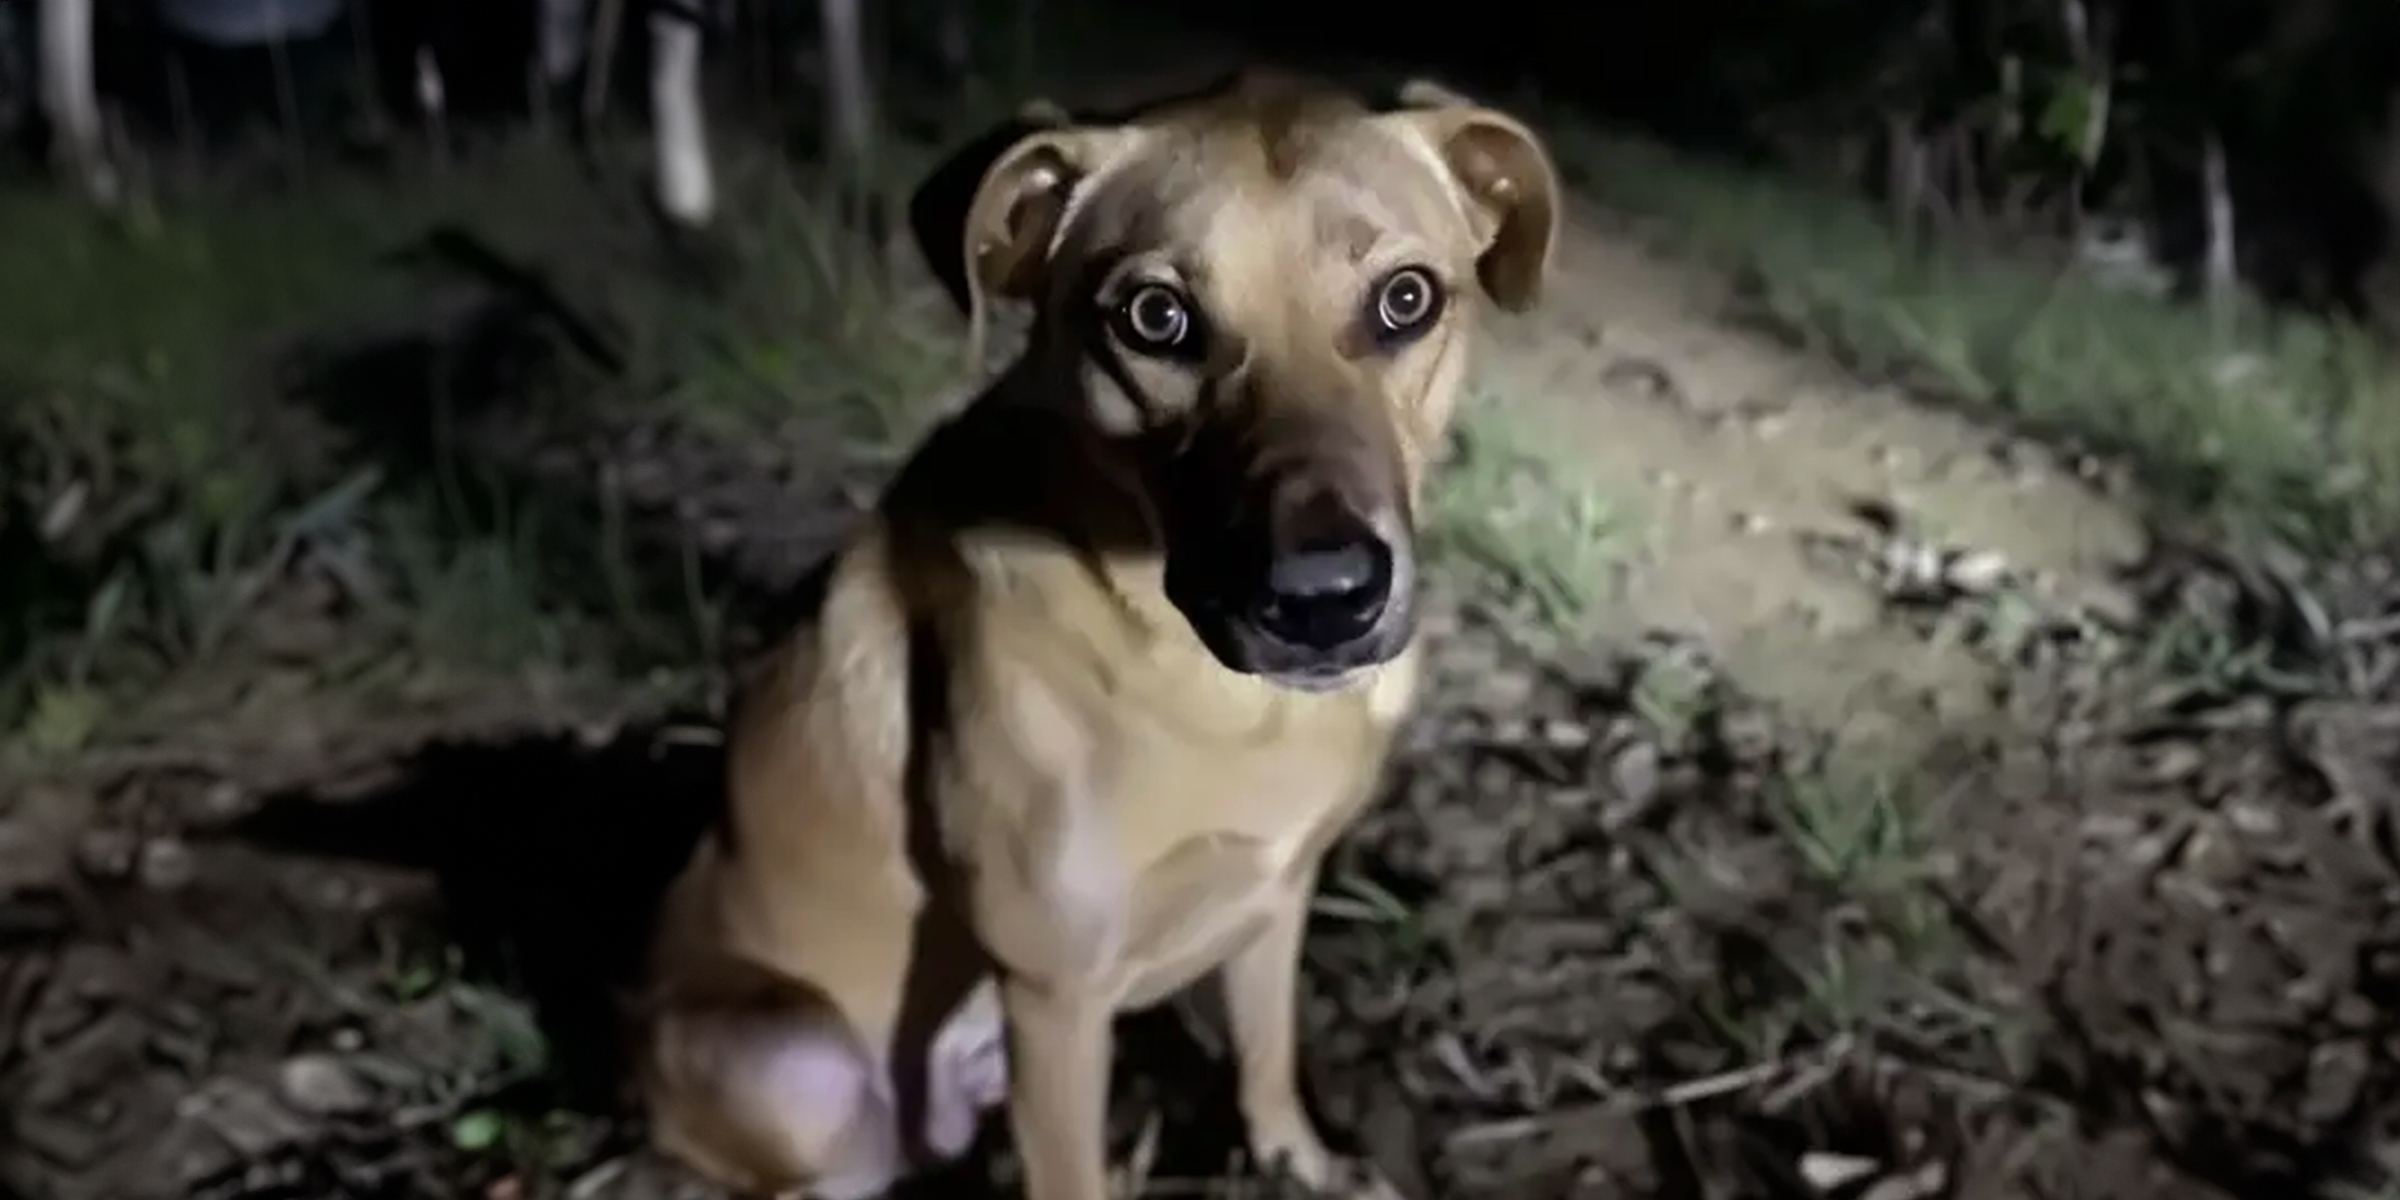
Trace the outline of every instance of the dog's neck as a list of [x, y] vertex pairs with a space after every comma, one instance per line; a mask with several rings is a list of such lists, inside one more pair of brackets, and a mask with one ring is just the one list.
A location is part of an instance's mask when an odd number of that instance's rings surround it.
[[1134, 448], [1096, 428], [1071, 388], [1081, 387], [1073, 372], [1028, 357], [1013, 363], [974, 399], [932, 431], [894, 481], [883, 503], [885, 516], [954, 535], [1007, 530], [1109, 556], [1157, 556], [1164, 550]]

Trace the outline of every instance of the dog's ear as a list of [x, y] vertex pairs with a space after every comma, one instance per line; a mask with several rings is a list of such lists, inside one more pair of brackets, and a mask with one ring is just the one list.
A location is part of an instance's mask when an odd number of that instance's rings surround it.
[[1503, 310], [1523, 311], [1537, 299], [1559, 235], [1563, 206], [1556, 170], [1542, 141], [1524, 123], [1428, 80], [1412, 80], [1398, 89], [1399, 109], [1383, 118], [1402, 123], [1430, 146], [1449, 170], [1471, 212], [1482, 215], [1477, 228], [1484, 241], [1476, 267], [1483, 288]]
[[1071, 120], [1064, 111], [1044, 100], [1027, 104], [1017, 115], [981, 134], [946, 157], [913, 192], [908, 205], [909, 232], [921, 258], [961, 313], [969, 312], [972, 304], [964, 242], [960, 236], [979, 189], [1001, 157], [1031, 135], [1064, 127]]
[[1027, 134], [1000, 152], [983, 175], [954, 233], [961, 245], [971, 314], [987, 299], [1032, 300], [1039, 296], [1046, 282], [1054, 240], [1067, 213], [1069, 197], [1088, 176], [1119, 155], [1136, 135], [1136, 127], [1117, 125], [1072, 125], [1046, 128]]

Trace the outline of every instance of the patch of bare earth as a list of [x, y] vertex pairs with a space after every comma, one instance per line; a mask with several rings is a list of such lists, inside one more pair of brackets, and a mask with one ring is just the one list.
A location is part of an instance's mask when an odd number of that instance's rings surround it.
[[2072, 464], [2006, 433], [1919, 404], [1894, 389], [1868, 386], [1738, 320], [1742, 298], [1725, 280], [1656, 259], [1606, 213], [1577, 205], [1541, 310], [1522, 320], [1496, 320], [1483, 368], [1487, 401], [1602, 493], [1626, 534], [1618, 593], [1599, 604], [1605, 631], [1624, 638], [1663, 628], [1706, 642], [1749, 689], [1815, 726], [1905, 749], [1925, 732], [1991, 716], [1993, 686], [2005, 676], [1965, 638], [1931, 638], [1889, 614], [1880, 578], [1891, 543], [1861, 512], [1896, 517], [1929, 551], [1986, 555], [2052, 606], [2125, 611], [2113, 576], [2144, 553], [2141, 525]]

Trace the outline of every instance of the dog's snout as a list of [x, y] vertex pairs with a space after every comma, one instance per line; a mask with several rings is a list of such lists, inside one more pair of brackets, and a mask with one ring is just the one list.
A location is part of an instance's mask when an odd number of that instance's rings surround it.
[[1322, 651], [1346, 646], [1372, 632], [1391, 598], [1395, 574], [1392, 548], [1366, 521], [1322, 499], [1296, 514], [1269, 560], [1256, 619], [1265, 632], [1289, 644]]

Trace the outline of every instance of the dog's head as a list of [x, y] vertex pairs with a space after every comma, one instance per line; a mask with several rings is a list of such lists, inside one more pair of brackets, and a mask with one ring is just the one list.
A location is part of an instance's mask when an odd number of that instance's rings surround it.
[[1450, 423], [1479, 297], [1518, 312], [1537, 298], [1561, 220], [1557, 180], [1543, 145], [1521, 122], [1427, 84], [1410, 85], [1387, 112], [1297, 76], [1257, 71], [1126, 117], [1078, 122], [1044, 108], [970, 146], [921, 188], [911, 219], [927, 257], [978, 326], [993, 300], [1029, 302], [1036, 317], [1026, 370], [1136, 463], [1164, 559], [1165, 593], [1227, 667], [1312, 691], [1331, 688], [1402, 651], [1414, 630], [1416, 502], [1421, 478]]

